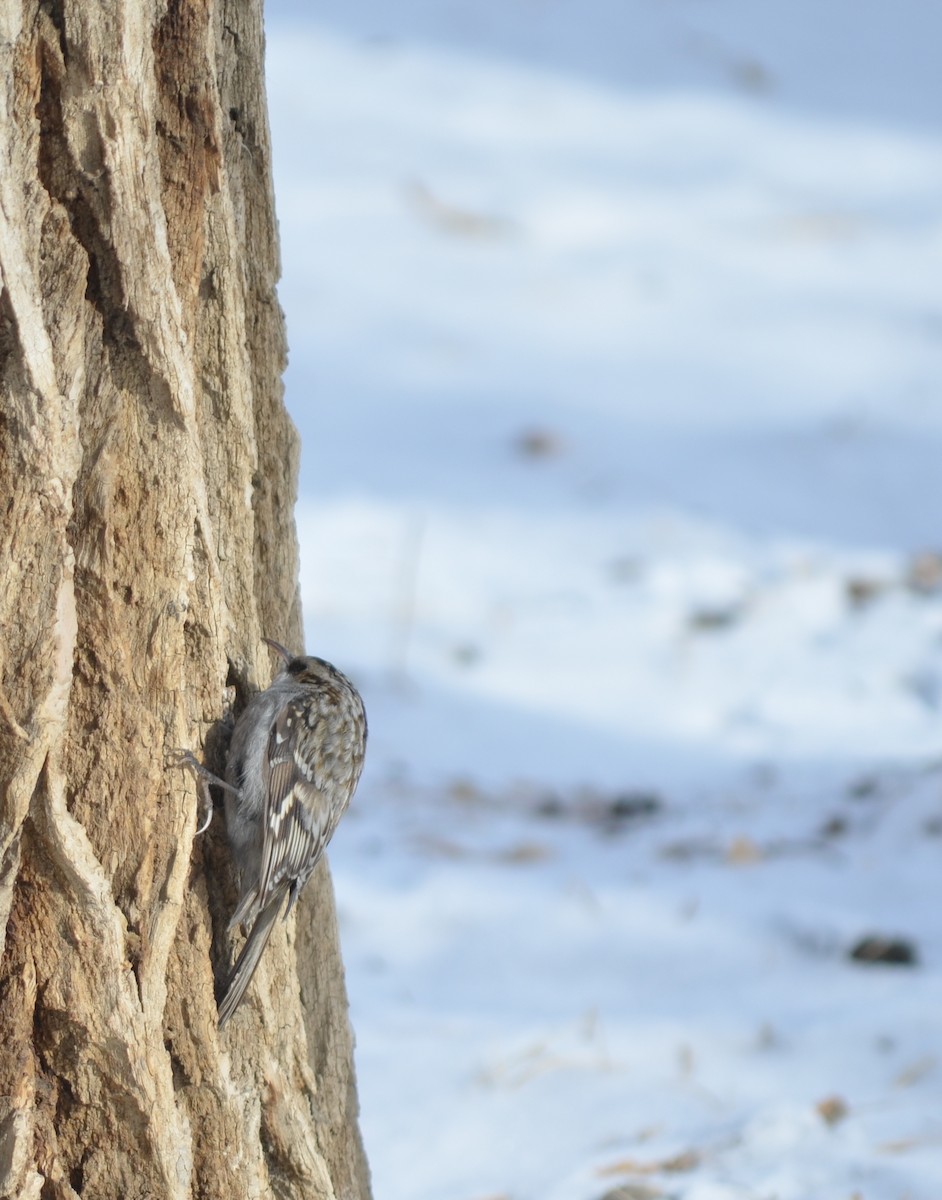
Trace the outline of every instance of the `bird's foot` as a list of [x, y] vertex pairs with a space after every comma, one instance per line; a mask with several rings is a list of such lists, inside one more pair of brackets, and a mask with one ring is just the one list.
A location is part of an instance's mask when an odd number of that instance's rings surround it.
[[167, 765], [176, 768], [185, 768], [193, 770], [197, 778], [198, 786], [206, 811], [206, 818], [196, 831], [196, 836], [204, 833], [210, 826], [214, 810], [210, 787], [216, 786], [235, 795], [239, 794], [237, 789], [210, 771], [198, 761], [191, 751], [179, 749], [171, 753], [175, 756], [170, 758]]

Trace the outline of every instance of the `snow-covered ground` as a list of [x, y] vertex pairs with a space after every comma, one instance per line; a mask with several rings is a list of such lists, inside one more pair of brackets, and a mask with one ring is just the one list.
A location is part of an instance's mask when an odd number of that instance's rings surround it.
[[[305, 440], [299, 518], [308, 645], [353, 673], [367, 698], [373, 740], [362, 788], [331, 849], [358, 1054], [363, 1126], [378, 1200], [820, 1200], [939, 1200], [942, 1192], [942, 490], [942, 7], [926, 2], [671, 0], [283, 3], [269, 7], [269, 85], [291, 355], [287, 399]], [[849, 952], [867, 934], [906, 939], [918, 957], [912, 965], [858, 964]]]

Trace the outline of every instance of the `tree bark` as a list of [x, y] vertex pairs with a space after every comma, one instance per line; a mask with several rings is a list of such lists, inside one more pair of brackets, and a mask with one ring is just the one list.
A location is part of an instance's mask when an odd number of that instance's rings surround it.
[[264, 84], [260, 0], [5, 0], [0, 9], [0, 504], [0, 1194], [19, 1198], [368, 1197], [368, 1176], [358, 1132], [351, 1041], [329, 875], [321, 865], [294, 918], [279, 924], [244, 1007], [219, 1035], [213, 989], [232, 953], [226, 923], [236, 896], [221, 814], [205, 836], [195, 839], [199, 801], [191, 775], [167, 767], [168, 750], [208, 745], [207, 765], [222, 769], [224, 710], [270, 679], [263, 634], [302, 648], [294, 518], [298, 444], [280, 397], [286, 342], [275, 290], [278, 268]]

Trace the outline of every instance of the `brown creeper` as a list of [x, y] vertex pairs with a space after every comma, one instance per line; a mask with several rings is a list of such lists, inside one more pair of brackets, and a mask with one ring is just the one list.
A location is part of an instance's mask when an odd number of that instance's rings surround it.
[[361, 697], [350, 681], [331, 664], [317, 657], [294, 656], [276, 642], [265, 639], [284, 659], [284, 665], [269, 687], [251, 700], [235, 724], [227, 760], [225, 798], [227, 828], [232, 854], [240, 873], [240, 899], [229, 925], [251, 924], [251, 930], [232, 971], [219, 1007], [220, 1028], [232, 1016], [242, 999], [262, 955], [275, 922], [287, 899], [286, 917], [316, 865], [356, 789], [363, 765], [368, 726]]

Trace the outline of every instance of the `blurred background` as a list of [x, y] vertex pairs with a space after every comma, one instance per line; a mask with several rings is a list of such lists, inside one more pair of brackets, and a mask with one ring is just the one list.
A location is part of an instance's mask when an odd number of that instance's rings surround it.
[[942, 8], [928, 0], [756, 3], [752, 0], [269, 1], [268, 82], [290, 352], [286, 399], [304, 441], [298, 512], [307, 647], [347, 669], [363, 690], [372, 724], [368, 772], [331, 849], [358, 1055], [363, 1128], [378, 1200], [801, 1200], [812, 1197], [935, 1200], [942, 1194], [942, 921], [942, 140]]

